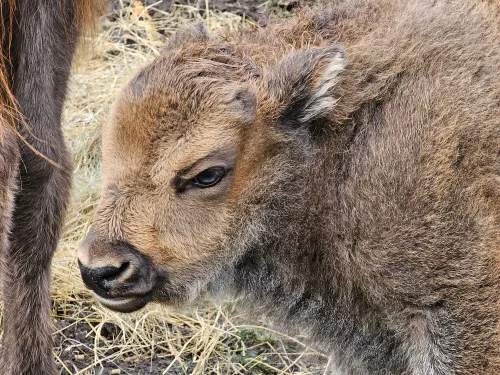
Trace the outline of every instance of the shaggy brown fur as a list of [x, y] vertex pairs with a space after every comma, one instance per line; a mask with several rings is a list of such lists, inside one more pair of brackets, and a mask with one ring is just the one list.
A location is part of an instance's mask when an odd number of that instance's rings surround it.
[[60, 118], [72, 57], [79, 37], [92, 23], [97, 13], [103, 9], [102, 0], [65, 0], [50, 2], [43, 0], [1, 0], [0, 7], [1, 14], [0, 95], [0, 252], [2, 259], [2, 291], [4, 300], [2, 351], [0, 373], [7, 375], [55, 374], [56, 370], [52, 353], [49, 280], [51, 258], [59, 237], [60, 229], [69, 191], [71, 170], [69, 156], [65, 148], [60, 128]]
[[104, 305], [120, 311], [132, 311], [152, 300], [175, 305], [194, 301], [205, 295], [233, 294], [248, 309], [267, 313], [286, 331], [304, 330], [313, 344], [330, 355], [333, 374], [496, 375], [500, 373], [500, 83], [500, 21], [498, 4], [467, 0], [415, 1], [383, 0], [346, 1], [325, 5], [264, 29], [212, 40], [201, 26], [180, 32], [157, 60], [143, 69], [121, 93], [103, 135], [104, 188], [96, 221], [79, 252], [82, 276]]

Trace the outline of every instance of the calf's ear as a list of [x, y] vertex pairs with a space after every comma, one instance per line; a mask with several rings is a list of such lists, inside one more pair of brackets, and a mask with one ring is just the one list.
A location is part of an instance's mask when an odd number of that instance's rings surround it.
[[226, 97], [226, 101], [230, 106], [232, 112], [236, 114], [243, 120], [246, 122], [250, 122], [253, 121], [255, 112], [256, 104], [257, 100], [254, 92], [248, 88], [242, 87], [230, 91]]
[[198, 42], [205, 42], [209, 40], [210, 36], [208, 31], [204, 24], [196, 24], [194, 25], [185, 27], [177, 31], [174, 35], [168, 42], [163, 51], [172, 50], [178, 48], [185, 43]]
[[280, 104], [281, 112], [278, 119], [283, 126], [296, 127], [310, 123], [315, 120], [328, 117], [332, 111], [337, 100], [334, 95], [334, 88], [339, 80], [339, 76], [347, 64], [347, 56], [342, 46], [328, 46], [330, 47], [295, 51], [286, 56], [275, 66], [270, 69], [266, 80], [267, 86], [267, 95]]

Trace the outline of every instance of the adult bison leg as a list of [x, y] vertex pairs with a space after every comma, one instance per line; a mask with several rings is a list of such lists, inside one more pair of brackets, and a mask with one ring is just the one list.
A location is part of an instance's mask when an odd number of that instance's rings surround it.
[[[10, 126], [4, 123], [0, 122], [0, 254], [5, 254], [9, 245], [8, 235], [10, 231], [14, 199], [14, 195], [16, 188], [16, 178], [19, 158], [17, 140], [15, 134], [11, 130]], [[6, 269], [6, 265], [2, 265], [2, 271]]]
[[8, 250], [4, 255], [7, 271], [4, 277], [4, 295], [3, 374], [12, 375], [55, 374], [55, 368], [52, 350], [52, 325], [50, 315], [50, 266], [52, 257], [58, 241], [69, 192], [71, 170], [69, 156], [65, 147], [60, 127], [61, 114], [71, 62], [78, 34], [77, 23], [75, 19], [74, 0], [47, 1], [43, 0], [17, 0], [15, 12], [16, 20], [12, 43], [12, 77], [13, 91], [18, 101], [20, 109], [26, 120], [28, 126], [20, 126], [20, 132], [30, 145], [45, 156], [41, 157], [23, 142], [19, 140], [20, 154], [18, 190], [12, 220], [12, 228]]

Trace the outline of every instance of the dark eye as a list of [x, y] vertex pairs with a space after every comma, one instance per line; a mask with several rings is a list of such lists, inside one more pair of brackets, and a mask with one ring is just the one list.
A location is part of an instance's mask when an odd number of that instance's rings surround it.
[[202, 188], [206, 188], [211, 187], [215, 185], [220, 182], [226, 173], [225, 167], [213, 167], [205, 170], [200, 173], [193, 178], [192, 183], [196, 186]]

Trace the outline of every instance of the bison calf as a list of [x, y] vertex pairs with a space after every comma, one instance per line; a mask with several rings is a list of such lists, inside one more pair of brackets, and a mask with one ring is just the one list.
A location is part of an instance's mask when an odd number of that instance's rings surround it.
[[95, 222], [79, 251], [82, 277], [103, 305], [122, 312], [137, 310], [152, 300], [176, 306], [223, 293], [237, 297], [246, 308], [267, 313], [286, 331], [305, 331], [314, 346], [329, 354], [333, 374], [500, 375], [500, 18], [496, 4], [479, 1], [341, 1], [303, 12], [294, 19], [218, 40], [211, 39], [202, 26], [184, 30], [176, 35], [159, 58], [146, 67], [122, 90], [103, 134], [104, 189]]

